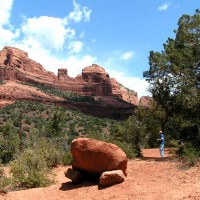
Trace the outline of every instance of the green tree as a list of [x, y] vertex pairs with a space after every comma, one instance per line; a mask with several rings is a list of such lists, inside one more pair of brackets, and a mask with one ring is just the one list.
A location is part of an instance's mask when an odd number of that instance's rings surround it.
[[200, 97], [200, 22], [200, 11], [196, 10], [195, 14], [191, 16], [187, 15], [183, 15], [178, 22], [178, 28], [175, 32], [175, 39], [169, 38], [164, 45], [164, 50], [160, 52], [150, 51], [149, 61], [150, 69], [144, 73], [144, 76], [150, 84], [150, 91], [154, 99], [166, 113], [166, 118], [162, 128], [165, 128], [167, 123], [176, 119], [176, 124], [179, 120], [179, 130], [177, 130], [181, 139], [190, 139], [199, 143], [200, 143]]
[[57, 111], [54, 111], [50, 119], [45, 128], [45, 134], [46, 136], [51, 138], [56, 137], [62, 136], [64, 133], [64, 112], [59, 110], [55, 110]]

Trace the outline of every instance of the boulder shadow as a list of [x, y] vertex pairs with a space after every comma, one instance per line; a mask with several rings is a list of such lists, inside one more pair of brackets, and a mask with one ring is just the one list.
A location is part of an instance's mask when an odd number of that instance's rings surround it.
[[111, 185], [105, 186], [98, 185], [98, 190], [103, 190], [117, 185], [121, 184], [123, 183], [116, 183]]
[[176, 159], [176, 156], [172, 156], [168, 157], [139, 157], [140, 160], [149, 161], [164, 162], [170, 161]]
[[59, 189], [59, 190], [66, 191], [76, 189], [83, 187], [98, 186], [98, 182], [96, 181], [85, 181], [81, 183], [74, 183], [70, 181], [67, 182], [63, 183], [62, 183], [60, 188]]

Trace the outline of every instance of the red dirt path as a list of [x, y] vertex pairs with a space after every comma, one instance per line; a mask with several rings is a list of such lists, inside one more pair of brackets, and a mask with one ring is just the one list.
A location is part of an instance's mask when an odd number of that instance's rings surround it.
[[168, 154], [167, 149], [165, 152], [165, 158], [159, 158], [159, 149], [147, 149], [143, 151], [144, 158], [130, 160], [128, 163], [128, 175], [126, 181], [120, 184], [103, 189], [98, 187], [98, 185], [94, 183], [84, 182], [83, 184], [75, 185], [70, 182], [71, 181], [64, 176], [64, 171], [68, 168], [61, 166], [55, 169], [57, 183], [49, 187], [10, 192], [8, 194], [0, 196], [0, 200], [136, 200], [186, 200], [191, 199], [196, 200], [200, 200], [200, 166], [196, 166], [188, 169], [182, 167], [181, 163], [177, 162], [175, 158]]

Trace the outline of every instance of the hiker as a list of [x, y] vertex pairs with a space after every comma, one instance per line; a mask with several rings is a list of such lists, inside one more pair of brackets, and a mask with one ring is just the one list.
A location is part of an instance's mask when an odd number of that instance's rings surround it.
[[161, 130], [159, 133], [160, 134], [160, 138], [156, 140], [159, 142], [159, 145], [160, 143], [159, 148], [161, 157], [164, 157], [164, 134]]

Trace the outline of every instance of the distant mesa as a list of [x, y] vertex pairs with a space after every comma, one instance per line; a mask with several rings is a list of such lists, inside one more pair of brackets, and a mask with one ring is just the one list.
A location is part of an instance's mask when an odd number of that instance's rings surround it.
[[[131, 105], [135, 106], [139, 105], [139, 100], [137, 94], [137, 92], [127, 89], [117, 82], [117, 80], [110, 78], [109, 74], [103, 68], [96, 64], [83, 68], [82, 73], [73, 78], [68, 75], [67, 69], [63, 68], [58, 70], [58, 75], [56, 76], [55, 74], [44, 69], [42, 65], [33, 60], [28, 57], [28, 53], [17, 48], [6, 46], [0, 51], [0, 80], [19, 82], [44, 84], [45, 85], [68, 92], [71, 92], [86, 96], [92, 96], [99, 100], [106, 105], [118, 106], [123, 108], [122, 103], [126, 108], [129, 107], [132, 111], [128, 111], [128, 116], [133, 110], [133, 106], [131, 109]], [[121, 99], [121, 102], [118, 101]]]

